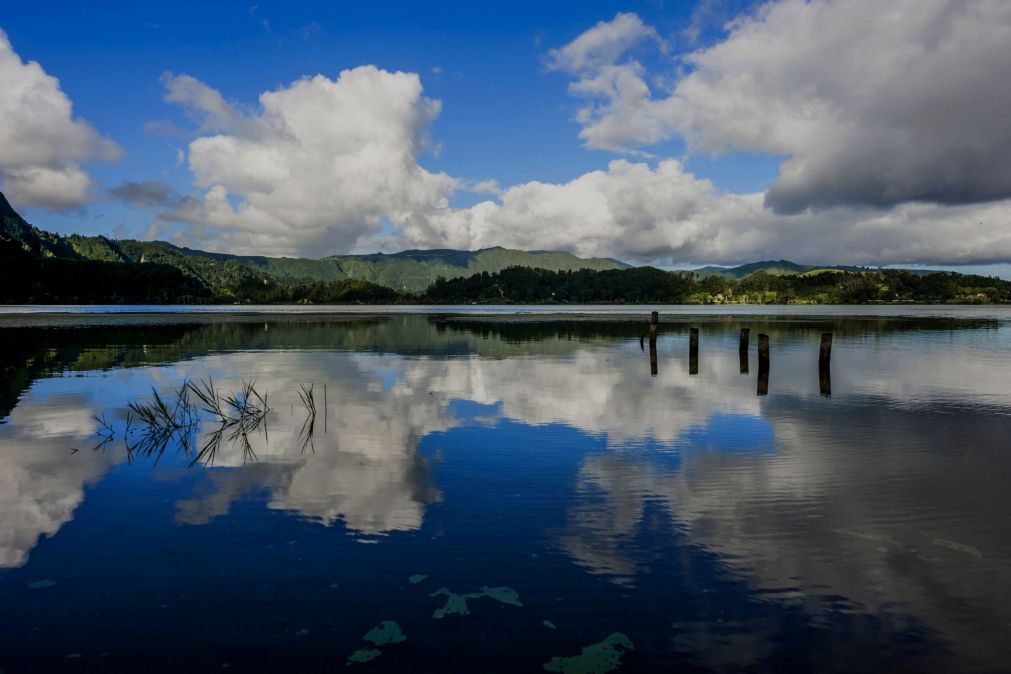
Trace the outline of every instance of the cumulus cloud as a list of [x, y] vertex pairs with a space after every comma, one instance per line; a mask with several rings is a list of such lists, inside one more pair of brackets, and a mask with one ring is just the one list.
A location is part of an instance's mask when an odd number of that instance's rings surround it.
[[[246, 119], [245, 114], [235, 105], [227, 101], [221, 93], [191, 76], [183, 74], [177, 75], [167, 71], [160, 79], [166, 91], [165, 101], [181, 105], [199, 124], [199, 131], [233, 131], [241, 129]], [[153, 132], [157, 125], [161, 127], [161, 122], [153, 122], [148, 125]]]
[[495, 245], [518, 248], [564, 249], [586, 256], [607, 256], [636, 261], [683, 260], [698, 262], [738, 262], [787, 257], [813, 263], [885, 264], [923, 262], [945, 264], [999, 262], [1011, 259], [1011, 205], [1007, 201], [961, 206], [909, 203], [885, 211], [839, 207], [790, 215], [777, 214], [763, 203], [763, 194], [726, 194], [713, 184], [690, 173], [677, 160], [669, 159], [654, 164], [615, 159], [606, 170], [589, 172], [563, 184], [531, 182], [505, 189], [497, 202], [487, 201], [465, 210], [445, 210], [406, 222], [402, 236], [411, 247], [447, 245], [473, 249]]
[[117, 144], [101, 135], [85, 121], [73, 117], [72, 103], [62, 90], [57, 79], [47, 74], [37, 62], [21, 60], [4, 32], [0, 29], [0, 79], [3, 83], [4, 92], [0, 99], [0, 183], [4, 192], [18, 205], [32, 205], [55, 209], [77, 208], [88, 201], [93, 182], [80, 164], [95, 159], [115, 160], [120, 156], [121, 150]]
[[565, 46], [548, 51], [546, 60], [548, 68], [573, 73], [581, 73], [595, 70], [611, 64], [631, 48], [644, 40], [654, 41], [662, 50], [666, 50], [666, 45], [654, 28], [645, 24], [636, 14], [618, 12], [611, 21], [601, 21]]
[[[577, 115], [586, 146], [622, 151], [647, 146], [674, 136], [684, 137], [696, 151], [750, 151], [784, 156], [778, 179], [766, 191], [766, 202], [778, 212], [795, 213], [806, 208], [856, 204], [882, 207], [910, 201], [961, 204], [1011, 197], [1011, 127], [1006, 120], [1011, 90], [1001, 85], [1011, 67], [1011, 5], [1001, 0], [899, 0], [887, 4], [869, 0], [783, 0], [766, 4], [755, 13], [732, 22], [725, 40], [682, 57], [686, 72], [669, 95], [655, 96], [638, 61], [622, 60], [626, 51], [648, 34], [643, 27], [583, 67], [566, 69], [579, 77], [569, 90], [594, 100]], [[585, 39], [603, 31], [600, 24], [559, 50], [581, 52]]]
[[188, 147], [188, 164], [204, 194], [201, 210], [191, 218], [205, 228], [216, 244], [233, 251], [314, 254], [350, 249], [360, 237], [378, 233], [387, 222], [397, 226], [420, 214], [447, 208], [448, 196], [459, 182], [445, 174], [426, 171], [416, 161], [426, 145], [428, 126], [439, 112], [440, 104], [423, 96], [420, 79], [416, 74], [385, 71], [370, 65], [342, 71], [336, 80], [318, 75], [260, 95], [258, 110], [246, 112], [227, 100], [218, 92], [188, 75], [165, 75], [166, 98], [185, 107], [205, 131], [215, 131], [195, 139]]
[[[688, 55], [689, 69], [664, 98], [656, 97], [656, 80], [630, 54], [638, 44], [667, 48], [659, 34], [633, 14], [621, 14], [546, 55], [547, 67], [574, 75], [569, 91], [589, 101], [579, 113], [584, 141], [591, 147], [628, 150], [683, 134], [698, 151], [744, 150], [785, 156], [779, 177], [765, 193], [733, 194], [689, 172], [679, 160], [617, 161], [563, 183], [527, 182], [503, 188], [492, 180], [470, 181], [427, 170], [419, 163], [441, 103], [424, 97], [419, 75], [364, 66], [341, 72], [335, 80], [319, 74], [261, 94], [255, 107], [229, 100], [217, 90], [188, 75], [165, 74], [166, 99], [183, 107], [196, 123], [197, 135], [184, 154], [200, 193], [169, 205], [157, 217], [151, 236], [171, 220], [191, 224], [174, 239], [181, 244], [239, 253], [322, 256], [342, 252], [434, 247], [556, 249], [647, 263], [732, 263], [786, 257], [809, 263], [890, 264], [973, 264], [1011, 261], [1011, 200], [1000, 199], [1004, 174], [1011, 188], [1011, 165], [1000, 148], [1011, 149], [1011, 127], [1003, 118], [1005, 87], [982, 85], [1011, 52], [996, 48], [1007, 11], [985, 0], [956, 4], [930, 0], [914, 7], [903, 0], [869, 23], [861, 0], [849, 3], [780, 1], [732, 23], [723, 42]], [[449, 198], [458, 190], [492, 195], [470, 208], [452, 208]], [[978, 110], [966, 102], [978, 87]], [[859, 57], [860, 68], [837, 54]]]

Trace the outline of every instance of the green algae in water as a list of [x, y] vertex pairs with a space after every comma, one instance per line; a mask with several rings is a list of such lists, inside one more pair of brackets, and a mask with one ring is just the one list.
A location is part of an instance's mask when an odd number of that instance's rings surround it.
[[347, 665], [366, 663], [379, 657], [382, 653], [378, 649], [362, 648], [352, 654], [347, 660]]
[[486, 597], [494, 599], [502, 603], [519, 607], [523, 606], [516, 591], [506, 586], [489, 587], [483, 586], [480, 592], [464, 594], [462, 595], [451, 592], [446, 588], [441, 588], [430, 596], [447, 596], [446, 603], [441, 609], [437, 609], [432, 616], [436, 619], [441, 619], [448, 615], [469, 615], [468, 601]]
[[408, 578], [410, 584], [414, 585], [420, 583], [429, 577], [425, 574], [414, 574]]
[[397, 622], [393, 621], [383, 621], [379, 626], [369, 631], [363, 638], [364, 640], [372, 643], [377, 646], [381, 646], [386, 644], [404, 642], [406, 638]]
[[506, 586], [499, 586], [491, 588], [485, 586], [481, 588], [481, 593], [475, 597], [485, 596], [506, 604], [519, 607], [523, 606], [516, 591]]
[[604, 674], [612, 671], [620, 666], [622, 655], [628, 650], [635, 650], [634, 646], [627, 636], [621, 633], [615, 632], [601, 642], [584, 647], [579, 655], [568, 657], [555, 656], [543, 666], [545, 670], [565, 674]]

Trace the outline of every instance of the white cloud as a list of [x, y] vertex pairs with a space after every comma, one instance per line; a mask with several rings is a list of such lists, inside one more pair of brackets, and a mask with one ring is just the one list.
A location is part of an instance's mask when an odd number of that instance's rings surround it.
[[182, 104], [199, 119], [202, 129], [219, 131], [193, 140], [188, 149], [188, 163], [199, 186], [206, 189], [199, 224], [207, 227], [215, 245], [232, 251], [317, 255], [349, 249], [360, 237], [378, 233], [386, 221], [398, 226], [421, 213], [446, 208], [448, 195], [457, 187], [457, 180], [445, 174], [428, 172], [417, 164], [417, 157], [426, 146], [428, 125], [439, 112], [440, 104], [423, 96], [421, 82], [416, 74], [383, 71], [371, 65], [341, 72], [335, 81], [319, 75], [261, 95], [259, 110], [248, 114], [224, 99], [220, 93], [189, 76], [165, 76], [168, 100]]
[[109, 139], [103, 137], [85, 121], [73, 118], [72, 103], [60, 87], [59, 81], [46, 73], [36, 61], [21, 61], [4, 32], [0, 29], [0, 80], [3, 84], [3, 94], [0, 98], [0, 188], [19, 206], [33, 205], [56, 209], [79, 207], [88, 201], [92, 182], [80, 163], [95, 159], [117, 160], [121, 153], [119, 146]]
[[10, 423], [0, 427], [0, 438], [4, 451], [0, 453], [0, 569], [21, 567], [42, 536], [53, 536], [61, 527], [72, 519], [75, 511], [85, 498], [85, 485], [98, 481], [113, 461], [104, 452], [81, 451], [71, 455], [69, 448], [94, 446], [96, 422], [91, 418], [93, 403], [87, 396], [62, 396], [58, 405], [29, 396], [20, 402], [11, 412]]
[[601, 21], [568, 44], [560, 48], [550, 50], [547, 55], [547, 64], [549, 68], [572, 73], [581, 73], [594, 70], [612, 63], [632, 47], [646, 39], [655, 41], [662, 50], [666, 50], [666, 45], [654, 28], [645, 24], [636, 14], [618, 12], [611, 21]]
[[912, 202], [887, 210], [837, 208], [791, 215], [779, 215], [763, 204], [763, 194], [725, 194], [709, 181], [694, 176], [677, 161], [670, 159], [654, 164], [613, 160], [606, 171], [592, 171], [563, 184], [531, 182], [505, 189], [498, 202], [486, 201], [468, 210], [446, 210], [408, 221], [402, 233], [405, 244], [414, 247], [446, 246], [476, 248], [498, 245], [527, 249], [566, 249], [585, 256], [605, 256], [645, 262], [668, 259], [697, 262], [737, 262], [786, 257], [812, 263], [884, 264], [922, 262], [940, 264], [997, 262], [1011, 259], [1011, 203], [1005, 201], [957, 207]]
[[[580, 111], [581, 136], [589, 147], [617, 150], [644, 147], [674, 136], [684, 136], [696, 151], [742, 150], [785, 156], [779, 177], [766, 193], [767, 202], [780, 212], [796, 212], [806, 208], [854, 204], [886, 206], [909, 201], [967, 203], [1011, 197], [1011, 125], [1007, 121], [1011, 90], [1002, 84], [1011, 68], [1011, 4], [1000, 0], [897, 0], [886, 4], [871, 0], [780, 0], [732, 23], [726, 40], [683, 57], [690, 72], [679, 80], [670, 96], [655, 97], [637, 61], [620, 62], [626, 50], [646, 33], [643, 27], [587, 66], [569, 70], [579, 76], [570, 88], [573, 94], [591, 97], [594, 102]], [[559, 51], [580, 50], [583, 39], [602, 33], [600, 23]]]
[[246, 119], [244, 113], [233, 104], [225, 100], [221, 93], [189, 75], [177, 75], [167, 72], [161, 76], [161, 83], [166, 88], [165, 101], [179, 104], [197, 120], [200, 125], [200, 131], [208, 132], [215, 131], [234, 131], [242, 128]]
[[[440, 103], [424, 97], [419, 76], [364, 66], [344, 71], [334, 81], [320, 74], [262, 94], [255, 110], [227, 100], [221, 93], [189, 76], [164, 76], [168, 100], [180, 104], [197, 120], [201, 136], [191, 142], [185, 155], [201, 194], [160, 215], [156, 224], [178, 219], [192, 226], [176, 238], [180, 243], [238, 253], [322, 256], [341, 252], [418, 247], [558, 249], [641, 262], [727, 263], [786, 257], [808, 263], [891, 264], [993, 263], [1011, 261], [1011, 201], [998, 199], [1006, 161], [993, 154], [1011, 143], [1011, 127], [996, 107], [1007, 87], [990, 86], [974, 111], [967, 92], [999, 80], [992, 72], [1011, 52], [993, 47], [1005, 24], [1003, 6], [979, 0], [957, 5], [931, 1], [914, 6], [898, 2], [869, 26], [860, 3], [781, 1], [733, 23], [726, 41], [688, 56], [694, 70], [679, 80], [669, 98], [654, 99], [655, 79], [627, 52], [642, 41], [663, 43], [656, 32], [632, 14], [620, 14], [546, 56], [550, 67], [576, 75], [569, 91], [590, 101], [579, 113], [585, 142], [594, 147], [635, 149], [684, 133], [696, 148], [709, 151], [737, 148], [786, 156], [781, 175], [767, 193], [731, 194], [687, 171], [678, 160], [618, 161], [560, 184], [530, 182], [502, 188], [492, 180], [473, 182], [426, 170], [418, 163]], [[493, 198], [466, 209], [449, 207], [455, 190], [489, 193]], [[862, 70], [837, 54], [862, 58]], [[939, 75], [932, 83], [921, 76], [925, 68]], [[961, 59], [948, 52], [964, 45]], [[965, 33], [979, 33], [968, 46]]]
[[478, 193], [498, 195], [503, 191], [497, 180], [491, 179], [486, 179], [484, 180], [475, 181], [466, 185], [466, 189], [473, 193]]

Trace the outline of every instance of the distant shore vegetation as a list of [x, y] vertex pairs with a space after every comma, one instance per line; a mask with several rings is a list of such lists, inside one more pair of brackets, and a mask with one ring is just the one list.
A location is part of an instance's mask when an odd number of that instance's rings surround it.
[[919, 274], [905, 270], [823, 271], [782, 276], [759, 270], [740, 280], [646, 267], [606, 270], [555, 271], [514, 266], [495, 273], [483, 272], [460, 278], [439, 278], [422, 293], [394, 289], [360, 280], [302, 281], [296, 279], [242, 278], [233, 284], [212, 286], [168, 264], [37, 258], [8, 242], [0, 242], [0, 302], [10, 304], [485, 304], [837, 304], [910, 303], [997, 304], [1011, 302], [1011, 282], [997, 278], [946, 272]]

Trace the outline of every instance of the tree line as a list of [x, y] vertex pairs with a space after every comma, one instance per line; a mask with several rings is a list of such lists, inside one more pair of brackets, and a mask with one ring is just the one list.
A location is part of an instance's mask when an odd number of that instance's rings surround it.
[[224, 287], [211, 284], [194, 272], [159, 262], [114, 262], [34, 256], [15, 241], [0, 239], [0, 302], [14, 304], [178, 303], [325, 304], [392, 304], [401, 303], [460, 304], [479, 303], [512, 304], [576, 303], [693, 304], [735, 303], [762, 304], [814, 303], [823, 304], [848, 304], [892, 302], [939, 303], [1006, 303], [1011, 301], [1011, 282], [997, 278], [948, 272], [919, 274], [906, 270], [830, 270], [793, 275], [776, 275], [760, 271], [739, 280], [645, 267], [605, 270], [553, 271], [519, 266], [452, 279], [440, 277], [422, 293], [400, 291], [365, 281], [346, 279], [327, 281], [300, 279], [278, 279], [246, 273], [240, 274]]

